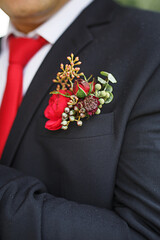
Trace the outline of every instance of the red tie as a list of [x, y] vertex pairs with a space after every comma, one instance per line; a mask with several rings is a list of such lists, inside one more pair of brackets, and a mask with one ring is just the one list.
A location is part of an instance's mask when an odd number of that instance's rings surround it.
[[6, 142], [13, 123], [15, 119], [17, 112], [22, 100], [22, 85], [23, 73], [23, 69], [27, 63], [32, 57], [41, 47], [47, 43], [48, 42], [41, 37], [40, 37], [36, 39], [14, 37], [13, 35], [9, 37], [9, 47], [10, 51], [9, 60], [9, 65], [8, 69], [7, 82], [5, 90], [2, 101], [2, 104], [0, 110], [0, 159]]

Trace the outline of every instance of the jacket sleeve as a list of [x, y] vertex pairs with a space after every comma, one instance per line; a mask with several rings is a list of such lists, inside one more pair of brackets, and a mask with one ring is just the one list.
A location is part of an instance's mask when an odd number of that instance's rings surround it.
[[118, 165], [113, 206], [113, 210], [104, 209], [69, 201], [65, 199], [55, 197], [49, 194], [43, 184], [37, 179], [22, 174], [11, 168], [0, 165], [0, 240], [15, 240], [19, 239], [28, 240], [99, 240], [160, 240], [160, 99], [159, 95], [160, 83], [160, 69], [158, 72], [148, 81], [137, 101], [131, 114], [127, 125]]
[[57, 198], [47, 193], [45, 186], [37, 179], [23, 175], [15, 170], [1, 165], [0, 168], [0, 240], [19, 240], [17, 239], [30, 240], [74, 240], [115, 240], [144, 239], [140, 237], [135, 238], [137, 232], [133, 232], [134, 239], [129, 237], [132, 236], [131, 230], [128, 226], [127, 221], [123, 220], [115, 211], [110, 211], [106, 209], [102, 209], [88, 205], [84, 205], [69, 201], [61, 198]]

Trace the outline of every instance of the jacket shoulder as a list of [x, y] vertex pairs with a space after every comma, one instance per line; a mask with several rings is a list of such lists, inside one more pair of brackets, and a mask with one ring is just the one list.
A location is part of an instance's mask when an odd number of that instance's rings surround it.
[[133, 31], [136, 33], [142, 34], [143, 38], [146, 36], [149, 36], [153, 38], [154, 36], [159, 37], [160, 25], [160, 13], [146, 10], [143, 10], [135, 8], [125, 7], [117, 4], [117, 9], [116, 20], [118, 20], [121, 25], [122, 28], [123, 26], [123, 29], [129, 31], [127, 32]]

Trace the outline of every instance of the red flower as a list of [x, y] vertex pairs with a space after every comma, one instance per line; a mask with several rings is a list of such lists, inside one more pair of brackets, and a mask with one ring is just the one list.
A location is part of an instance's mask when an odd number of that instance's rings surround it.
[[83, 101], [83, 105], [85, 109], [89, 116], [90, 114], [90, 116], [94, 115], [97, 110], [99, 105], [100, 105], [99, 98], [98, 98], [94, 96], [87, 96]]
[[89, 94], [90, 90], [90, 84], [86, 81], [82, 79], [79, 79], [75, 80], [75, 81], [73, 85], [73, 93], [79, 98], [83, 98], [87, 96]]
[[[45, 108], [44, 114], [47, 119], [50, 119], [46, 122], [45, 127], [46, 129], [51, 130], [57, 130], [61, 128], [63, 126], [61, 125], [62, 119], [62, 114], [64, 111], [65, 107], [67, 107], [67, 104], [70, 99], [69, 97], [66, 97], [60, 94], [53, 94], [49, 100], [49, 104], [46, 109]], [[66, 95], [67, 94], [71, 95], [71, 93], [70, 91], [60, 90], [59, 92]]]

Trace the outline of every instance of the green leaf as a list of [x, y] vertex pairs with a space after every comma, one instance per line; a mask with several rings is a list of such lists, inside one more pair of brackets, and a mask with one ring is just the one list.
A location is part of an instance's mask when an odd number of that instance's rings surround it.
[[90, 87], [90, 89], [88, 95], [90, 95], [90, 94], [93, 90], [94, 89], [94, 85], [95, 81], [93, 79], [93, 81], [89, 83]]
[[113, 83], [117, 83], [116, 79], [114, 77], [110, 72], [108, 75], [108, 80]]
[[117, 82], [113, 75], [110, 73], [103, 71], [101, 71], [100, 74], [108, 78], [109, 81], [113, 83], [117, 83]]
[[98, 83], [99, 81], [102, 85], [106, 85], [107, 83], [105, 80], [100, 77], [98, 77]]
[[110, 73], [103, 71], [102, 71], [99, 73], [103, 76], [108, 77], [108, 74]]
[[77, 90], [76, 96], [79, 98], [85, 98], [87, 95], [85, 91], [81, 88], [79, 86], [78, 92]]
[[107, 84], [106, 88], [105, 86], [105, 91], [106, 91], [110, 93], [112, 93], [113, 89], [113, 87], [111, 85]]
[[112, 93], [110, 93], [110, 97], [106, 99], [105, 100], [105, 104], [106, 104], [110, 103], [113, 99], [113, 97], [114, 97]]

